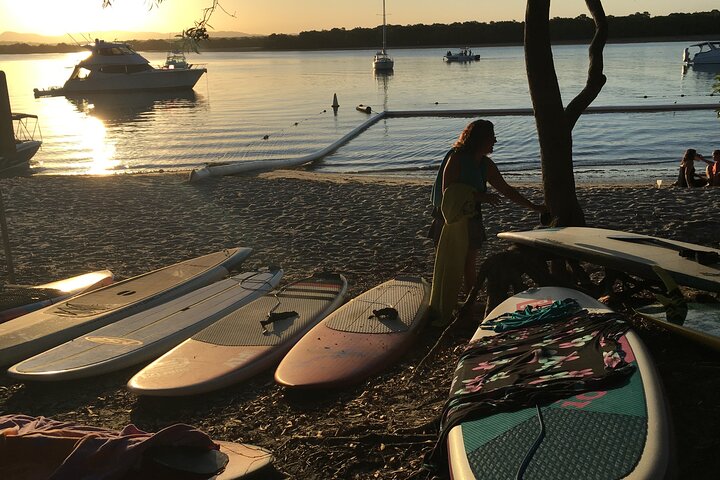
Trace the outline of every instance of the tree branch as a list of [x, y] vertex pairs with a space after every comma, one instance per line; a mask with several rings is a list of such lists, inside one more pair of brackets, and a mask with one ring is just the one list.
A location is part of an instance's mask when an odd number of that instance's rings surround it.
[[589, 62], [588, 77], [586, 85], [580, 93], [570, 102], [565, 110], [566, 119], [571, 130], [583, 112], [595, 99], [599, 94], [608, 79], [603, 73], [603, 51], [607, 40], [608, 32], [608, 25], [606, 16], [602, 5], [601, 0], [585, 0], [588, 8], [594, 20], [596, 31], [589, 48]]

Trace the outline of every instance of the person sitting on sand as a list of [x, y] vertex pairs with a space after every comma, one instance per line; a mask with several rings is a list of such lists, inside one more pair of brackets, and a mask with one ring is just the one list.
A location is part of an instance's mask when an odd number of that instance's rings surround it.
[[[545, 204], [536, 204], [527, 199], [505, 181], [493, 160], [488, 157], [496, 142], [493, 122], [480, 119], [472, 122], [462, 131], [458, 139], [446, 155], [439, 169], [433, 188], [431, 196], [434, 217], [429, 234], [434, 241], [437, 248], [430, 304], [431, 313], [434, 317], [433, 324], [437, 326], [446, 325], [449, 321], [459, 293], [460, 282], [449, 281], [447, 259], [460, 257], [461, 264], [453, 267], [451, 276], [456, 276], [458, 280], [463, 277], [466, 292], [472, 291], [476, 280], [476, 263], [479, 250], [486, 237], [480, 208], [482, 203], [497, 205], [500, 200], [499, 195], [487, 192], [487, 182], [499, 193], [517, 204], [542, 213], [547, 211]], [[455, 245], [452, 252], [445, 251], [440, 241], [444, 228], [450, 223], [444, 218], [443, 197], [449, 186], [457, 183], [467, 185], [473, 189], [472, 196], [475, 202], [474, 213], [467, 221], [467, 242], [442, 242], [446, 245]], [[464, 252], [457, 252], [457, 246], [461, 243], [466, 246]], [[445, 273], [435, 278], [440, 271]], [[443, 277], [442, 283], [436, 280]]]
[[720, 186], [720, 149], [717, 149], [712, 152], [712, 156], [713, 162], [708, 165], [706, 169], [707, 185], [710, 186]]
[[700, 160], [710, 164], [712, 163], [697, 153], [695, 149], [687, 149], [682, 159], [678, 174], [678, 178], [674, 185], [685, 188], [693, 188], [705, 186], [707, 184], [707, 180], [696, 173], [694, 163], [695, 160]]

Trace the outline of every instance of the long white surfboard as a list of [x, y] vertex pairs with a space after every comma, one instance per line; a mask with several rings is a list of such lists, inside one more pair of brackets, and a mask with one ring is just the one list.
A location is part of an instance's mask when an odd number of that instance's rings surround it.
[[279, 282], [283, 274], [282, 270], [275, 268], [243, 273], [196, 290], [176, 299], [153, 308], [122, 319], [37, 355], [15, 365], [8, 370], [9, 375], [24, 380], [52, 381], [88, 377], [115, 371], [156, 358], [178, 344], [224, 316], [271, 291]]
[[112, 272], [108, 270], [102, 270], [34, 286], [20, 285], [5, 285], [4, 289], [0, 296], [0, 303], [4, 308], [0, 313], [0, 323], [4, 322], [74, 296], [97, 289], [112, 283], [114, 279]]
[[176, 298], [227, 276], [230, 270], [243, 261], [253, 251], [248, 248], [233, 248], [188, 260], [135, 277], [111, 285], [70, 299], [0, 324], [0, 365], [11, 365], [67, 341], [120, 319]]
[[516, 232], [503, 232], [498, 234], [499, 238], [526, 245], [552, 253], [583, 261], [587, 261], [652, 280], [659, 280], [652, 267], [657, 266], [668, 272], [678, 284], [705, 290], [720, 292], [720, 250], [694, 244], [627, 232], [605, 229], [582, 227], [565, 227]]

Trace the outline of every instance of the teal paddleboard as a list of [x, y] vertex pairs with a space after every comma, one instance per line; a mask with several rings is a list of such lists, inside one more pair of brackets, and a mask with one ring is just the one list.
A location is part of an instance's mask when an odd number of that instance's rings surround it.
[[[558, 480], [628, 478], [663, 478], [668, 471], [671, 457], [669, 421], [657, 373], [643, 344], [634, 332], [628, 331], [620, 340], [627, 362], [637, 367], [626, 382], [614, 389], [586, 392], [540, 407], [544, 428], [544, 435], [539, 445], [535, 445], [542, 428], [536, 407], [489, 415], [460, 423], [448, 433], [448, 450], [450, 471], [452, 479], [516, 479], [523, 463], [528, 462], [522, 478], [526, 480], [538, 479]], [[488, 319], [532, 305], [546, 305], [558, 300], [573, 298], [591, 312], [609, 312], [606, 306], [579, 292], [566, 288], [547, 287], [525, 291], [508, 299], [490, 313]], [[496, 334], [491, 330], [478, 329], [473, 339]]]

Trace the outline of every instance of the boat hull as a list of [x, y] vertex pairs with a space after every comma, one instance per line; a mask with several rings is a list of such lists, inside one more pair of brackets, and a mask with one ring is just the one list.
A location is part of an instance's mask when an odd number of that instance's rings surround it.
[[382, 59], [377, 59], [373, 61], [373, 67], [375, 71], [389, 71], [393, 70], [394, 66], [394, 60], [387, 58]]
[[0, 156], [0, 177], [6, 177], [26, 173], [29, 169], [29, 162], [39, 149], [42, 143], [41, 141], [34, 140], [30, 140], [16, 144], [16, 151], [14, 154], [7, 156]]
[[192, 89], [202, 75], [207, 71], [203, 68], [192, 68], [190, 69], [155, 69], [134, 73], [108, 73], [96, 72], [89, 77], [82, 79], [72, 79], [67, 81], [63, 88], [63, 93], [117, 92], [124, 91], [180, 90], [187, 89]]
[[480, 55], [447, 55], [443, 57], [447, 62], [465, 62], [480, 61]]

